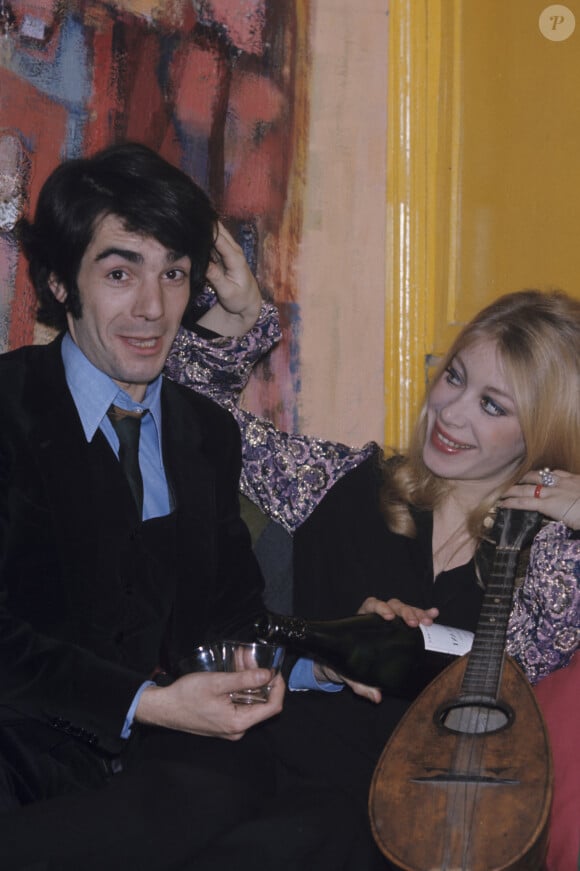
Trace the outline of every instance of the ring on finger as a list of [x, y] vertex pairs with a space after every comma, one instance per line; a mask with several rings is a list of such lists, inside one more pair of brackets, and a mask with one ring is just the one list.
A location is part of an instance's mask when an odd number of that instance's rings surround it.
[[541, 492], [543, 488], [544, 484], [538, 484], [535, 488], [533, 494], [534, 498], [540, 498]]
[[556, 479], [549, 467], [545, 467], [545, 468], [539, 471], [539, 475], [542, 485], [549, 487], [556, 485]]

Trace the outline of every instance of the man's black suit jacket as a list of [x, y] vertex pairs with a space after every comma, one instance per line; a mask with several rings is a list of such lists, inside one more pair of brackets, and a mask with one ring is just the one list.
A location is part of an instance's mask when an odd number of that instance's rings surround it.
[[164, 461], [176, 509], [171, 517], [140, 522], [116, 457], [100, 430], [89, 445], [66, 383], [58, 339], [48, 346], [29, 346], [0, 356], [0, 721], [25, 716], [49, 722], [113, 753], [120, 750], [123, 721], [136, 690], [158, 665], [170, 666], [203, 640], [240, 631], [261, 608], [262, 579], [251, 550], [248, 531], [240, 519], [237, 491], [241, 460], [238, 429], [230, 415], [209, 400], [168, 381], [163, 382], [162, 399]]

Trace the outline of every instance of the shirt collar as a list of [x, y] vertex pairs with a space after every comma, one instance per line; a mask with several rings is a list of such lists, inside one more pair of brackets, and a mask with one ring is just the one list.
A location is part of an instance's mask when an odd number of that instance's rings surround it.
[[162, 379], [161, 375], [148, 385], [142, 402], [137, 403], [107, 375], [92, 364], [73, 340], [66, 332], [61, 347], [66, 380], [80, 417], [87, 441], [91, 441], [106, 415], [111, 403], [126, 410], [139, 411], [148, 409], [155, 423], [159, 441], [161, 441], [161, 391]]

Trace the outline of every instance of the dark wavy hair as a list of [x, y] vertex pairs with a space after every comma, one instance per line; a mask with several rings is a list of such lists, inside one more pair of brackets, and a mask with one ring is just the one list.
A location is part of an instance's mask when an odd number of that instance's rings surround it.
[[[207, 195], [191, 178], [144, 145], [135, 142], [111, 146], [89, 157], [69, 160], [58, 166], [47, 179], [40, 193], [33, 222], [23, 218], [18, 222], [17, 233], [29, 265], [29, 275], [37, 294], [37, 321], [60, 330], [65, 329], [67, 311], [77, 320], [82, 314], [77, 278], [82, 258], [93, 237], [97, 222], [109, 214], [120, 218], [127, 230], [155, 238], [164, 248], [191, 259], [190, 298], [186, 316], [193, 301], [204, 285], [205, 275], [216, 234], [217, 215]], [[49, 285], [52, 276], [68, 290], [65, 304], [56, 300]]]

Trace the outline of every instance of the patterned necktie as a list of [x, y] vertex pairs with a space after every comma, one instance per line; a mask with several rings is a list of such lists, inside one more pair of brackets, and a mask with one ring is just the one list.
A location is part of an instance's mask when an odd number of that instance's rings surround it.
[[107, 413], [119, 440], [119, 462], [128, 482], [140, 516], [142, 516], [143, 500], [143, 482], [139, 465], [139, 444], [141, 420], [145, 413], [128, 412], [112, 405]]

